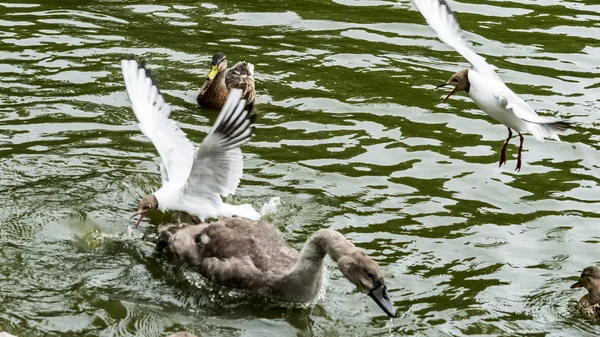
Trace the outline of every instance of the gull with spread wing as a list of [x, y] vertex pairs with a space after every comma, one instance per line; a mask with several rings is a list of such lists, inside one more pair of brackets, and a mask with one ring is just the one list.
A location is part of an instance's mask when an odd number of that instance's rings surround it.
[[538, 116], [532, 107], [507, 87], [495, 71], [494, 67], [486, 62], [484, 58], [478, 55], [473, 51], [462, 37], [462, 32], [453, 14], [445, 0], [413, 0], [417, 8], [425, 18], [428, 24], [437, 34], [442, 41], [454, 49], [472, 65], [472, 69], [464, 69], [453, 74], [448, 81], [436, 87], [441, 87], [450, 85], [455, 87], [446, 97], [444, 102], [453, 94], [459, 91], [466, 91], [478, 107], [493, 118], [507, 126], [509, 132], [501, 153], [500, 166], [506, 162], [506, 147], [512, 135], [512, 129], [519, 133], [520, 145], [517, 160], [517, 172], [521, 167], [521, 155], [524, 139], [521, 132], [530, 132], [537, 140], [541, 141], [545, 138], [550, 138], [560, 141], [559, 135], [570, 127], [570, 123], [566, 121]]
[[135, 114], [139, 122], [139, 128], [154, 144], [162, 160], [160, 168], [163, 186], [153, 193], [145, 196], [140, 200], [138, 210], [132, 217], [139, 215], [136, 227], [148, 213], [154, 210], [176, 210], [185, 212], [203, 221], [207, 218], [223, 216], [238, 216], [257, 220], [260, 216], [251, 205], [230, 205], [223, 202], [221, 197], [234, 193], [240, 181], [243, 169], [243, 157], [239, 146], [249, 141], [254, 136], [254, 123], [256, 115], [252, 113], [252, 104], [246, 105], [246, 101], [242, 98], [242, 90], [238, 89], [232, 90], [213, 127], [198, 147], [194, 147], [174, 120], [170, 119], [171, 106], [165, 102], [144, 64], [138, 65], [137, 61], [123, 59], [121, 64], [125, 85]]

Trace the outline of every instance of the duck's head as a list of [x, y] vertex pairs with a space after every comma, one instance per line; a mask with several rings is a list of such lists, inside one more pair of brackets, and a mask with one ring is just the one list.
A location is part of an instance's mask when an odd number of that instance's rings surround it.
[[383, 275], [379, 266], [374, 260], [362, 251], [356, 250], [340, 257], [337, 262], [339, 268], [343, 275], [358, 288], [361, 292], [366, 293], [391, 317], [396, 317], [396, 311], [391, 301], [388, 296]]
[[451, 85], [455, 88], [448, 94], [444, 100], [444, 102], [452, 95], [457, 92], [461, 91], [465, 91], [468, 93], [470, 89], [470, 84], [468, 76], [468, 69], [464, 69], [455, 73], [454, 73], [448, 81], [435, 87], [439, 88]]
[[139, 219], [136, 224], [136, 229], [138, 227], [144, 217], [148, 215], [152, 211], [158, 209], [158, 201], [154, 195], [155, 194], [148, 194], [143, 197], [139, 202], [138, 207], [138, 211], [133, 214], [130, 219], [134, 218], [135, 216], [139, 216]]
[[586, 289], [591, 293], [596, 293], [600, 292], [600, 269], [593, 267], [586, 267], [583, 271], [578, 281], [569, 288], [580, 288], [582, 287]]
[[211, 70], [209, 72], [206, 76], [207, 80], [211, 80], [215, 78], [217, 74], [221, 71], [224, 71], [227, 67], [227, 60], [225, 54], [221, 52], [217, 52], [219, 53], [214, 54], [212, 60], [211, 66]]

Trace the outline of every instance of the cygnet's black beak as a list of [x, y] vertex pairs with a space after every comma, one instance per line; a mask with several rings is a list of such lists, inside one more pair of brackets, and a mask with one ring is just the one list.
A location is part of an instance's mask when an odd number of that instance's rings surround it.
[[396, 310], [388, 296], [385, 284], [380, 285], [373, 288], [368, 292], [368, 296], [372, 298], [385, 313], [390, 317], [396, 317]]

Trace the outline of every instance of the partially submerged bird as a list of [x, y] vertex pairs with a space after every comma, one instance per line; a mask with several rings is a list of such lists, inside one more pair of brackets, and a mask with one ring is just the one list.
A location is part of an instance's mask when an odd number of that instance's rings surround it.
[[569, 288], [584, 288], [589, 292], [581, 298], [578, 303], [578, 308], [587, 316], [595, 318], [600, 318], [600, 269], [593, 267], [586, 267], [583, 271], [578, 281]]
[[232, 89], [241, 89], [243, 98], [249, 103], [253, 103], [255, 99], [254, 77], [254, 65], [247, 62], [239, 62], [230, 68], [226, 68], [228, 63], [226, 56], [221, 52], [217, 52], [212, 59], [211, 69], [206, 77], [206, 82], [201, 86], [197, 101], [199, 105], [220, 109], [222, 108], [228, 96]]
[[138, 65], [137, 61], [124, 59], [121, 63], [124, 80], [133, 110], [139, 122], [139, 128], [153, 143], [162, 159], [161, 167], [162, 187], [153, 193], [145, 196], [140, 200], [138, 210], [132, 217], [140, 215], [136, 227], [149, 212], [157, 209], [162, 211], [169, 210], [183, 211], [203, 221], [207, 218], [222, 216], [240, 216], [258, 220], [260, 216], [250, 205], [230, 205], [223, 202], [221, 197], [234, 193], [240, 181], [243, 169], [243, 157], [239, 146], [249, 141], [254, 136], [254, 123], [256, 115], [252, 113], [252, 104], [246, 105], [245, 100], [241, 99], [242, 93], [239, 89], [232, 90], [212, 129], [199, 146], [195, 147], [187, 138], [176, 122], [169, 118], [172, 106], [165, 102], [144, 64]]
[[329, 229], [322, 229], [312, 234], [300, 252], [288, 246], [276, 229], [264, 221], [258, 222], [240, 218], [223, 218], [216, 222], [193, 225], [164, 225], [159, 227], [160, 239], [156, 246], [159, 253], [168, 247], [176, 258], [183, 261], [210, 280], [223, 286], [274, 299], [297, 302], [310, 302], [318, 293], [322, 285], [324, 259], [327, 254], [335, 261], [342, 274], [362, 292], [367, 294], [391, 317], [395, 317], [396, 311], [387, 294], [384, 277], [377, 263], [369, 256], [357, 248], [340, 233]]
[[460, 91], [466, 91], [478, 107], [493, 118], [507, 126], [508, 130], [508, 136], [502, 149], [499, 167], [506, 162], [506, 148], [514, 130], [518, 132], [520, 139], [520, 144], [517, 161], [517, 172], [521, 167], [521, 155], [524, 139], [521, 132], [530, 132], [537, 140], [541, 141], [545, 138], [550, 138], [560, 141], [559, 135], [570, 127], [570, 123], [566, 121], [538, 116], [532, 107], [506, 86], [495, 71], [493, 66], [487, 63], [484, 58], [473, 52], [462, 37], [462, 32], [453, 14], [445, 0], [413, 0], [416, 6], [426, 20], [430, 27], [434, 29], [442, 41], [454, 49], [472, 64], [472, 69], [465, 69], [457, 72], [446, 82], [437, 86], [437, 88], [450, 85], [455, 87], [446, 97], [444, 102], [453, 94]]

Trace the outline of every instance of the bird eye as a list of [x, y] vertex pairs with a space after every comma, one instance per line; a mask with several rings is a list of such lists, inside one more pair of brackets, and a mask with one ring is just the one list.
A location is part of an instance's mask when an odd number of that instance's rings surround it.
[[149, 204], [148, 204], [144, 206], [144, 209], [150, 209], [151, 205]]
[[456, 82], [460, 82], [460, 79], [459, 78], [455, 78], [454, 81]]
[[369, 279], [374, 279], [374, 274], [370, 272], [367, 272], [367, 277], [371, 278]]

